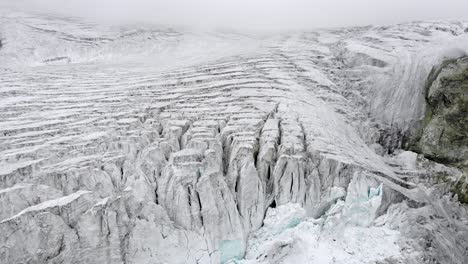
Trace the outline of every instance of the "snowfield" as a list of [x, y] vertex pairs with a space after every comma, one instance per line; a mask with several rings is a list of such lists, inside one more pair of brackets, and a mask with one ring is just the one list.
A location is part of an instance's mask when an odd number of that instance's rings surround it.
[[468, 214], [466, 206], [437, 184], [435, 177], [442, 175], [456, 180], [462, 177], [459, 169], [431, 161], [414, 152], [403, 150], [406, 139], [418, 130], [425, 113], [425, 84], [431, 70], [447, 59], [456, 59], [468, 55], [468, 21], [433, 21], [402, 24], [276, 34], [254, 35], [231, 32], [205, 32], [165, 28], [149, 25], [106, 25], [75, 18], [2, 11], [0, 20], [0, 191], [0, 263], [324, 263], [468, 263]]

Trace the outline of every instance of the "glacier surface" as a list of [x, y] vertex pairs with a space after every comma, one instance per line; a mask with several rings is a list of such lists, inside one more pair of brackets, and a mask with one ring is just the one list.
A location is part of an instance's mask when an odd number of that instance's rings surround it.
[[457, 180], [464, 174], [458, 168], [437, 163], [405, 149], [405, 140], [419, 129], [425, 113], [425, 83], [432, 69], [446, 60], [466, 56], [468, 49], [468, 21], [429, 21], [386, 26], [375, 26], [277, 34], [251, 35], [232, 32], [203, 32], [143, 25], [108, 25], [76, 18], [14, 12], [2, 9], [0, 20], [0, 238], [0, 263], [398, 263], [468, 263], [468, 211], [452, 193], [434, 179], [442, 174]]

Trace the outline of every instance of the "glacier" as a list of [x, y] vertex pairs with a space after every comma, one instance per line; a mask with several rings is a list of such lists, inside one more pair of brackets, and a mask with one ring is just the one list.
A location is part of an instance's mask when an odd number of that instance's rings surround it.
[[[437, 67], [456, 64], [440, 71], [448, 75], [465, 66], [468, 52], [468, 21], [422, 21], [395, 25], [313, 30], [301, 32], [258, 34], [193, 30], [145, 25], [111, 25], [78, 18], [0, 10], [0, 225], [0, 263], [370, 263], [468, 263], [468, 212], [459, 190], [467, 186], [466, 163], [445, 163], [409, 146], [412, 140], [424, 127], [427, 116], [427, 81]], [[444, 83], [440, 77], [432, 86]]]

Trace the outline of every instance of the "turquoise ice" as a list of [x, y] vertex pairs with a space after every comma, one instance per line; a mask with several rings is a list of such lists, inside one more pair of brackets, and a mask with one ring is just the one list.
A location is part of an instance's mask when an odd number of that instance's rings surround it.
[[238, 260], [243, 258], [243, 253], [242, 242], [239, 240], [225, 240], [220, 243], [220, 245], [219, 250], [221, 254], [221, 263], [225, 263], [229, 260]]

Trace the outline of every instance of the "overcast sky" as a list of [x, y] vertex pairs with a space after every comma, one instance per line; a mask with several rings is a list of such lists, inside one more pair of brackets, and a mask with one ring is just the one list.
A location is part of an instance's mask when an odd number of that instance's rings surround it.
[[1, 5], [36, 11], [57, 12], [81, 16], [119, 20], [141, 20], [160, 24], [218, 28], [257, 29], [279, 30], [362, 25], [373, 24], [387, 24], [417, 20], [447, 18], [462, 19], [468, 20], [468, 0], [0, 0]]

